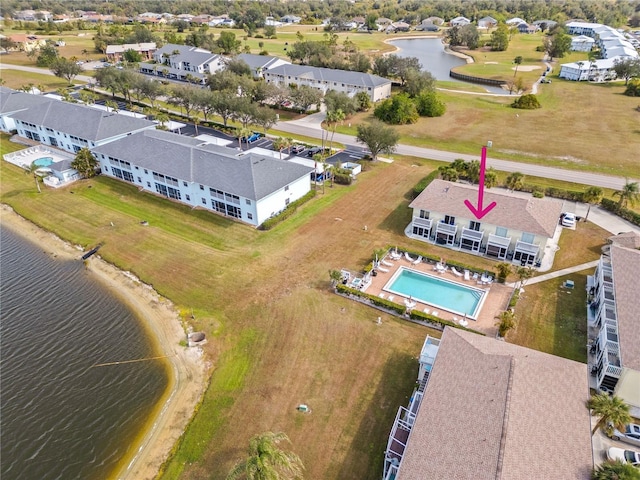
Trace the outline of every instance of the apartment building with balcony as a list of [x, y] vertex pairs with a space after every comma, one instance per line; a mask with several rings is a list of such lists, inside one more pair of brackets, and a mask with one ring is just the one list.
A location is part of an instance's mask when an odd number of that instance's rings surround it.
[[484, 480], [507, 479], [542, 479], [589, 480], [593, 465], [590, 415], [584, 404], [589, 397], [587, 368], [584, 364], [458, 329], [446, 327], [440, 340], [427, 337], [420, 356], [420, 372], [422, 376], [407, 408], [400, 409], [392, 428], [384, 459], [383, 480], [464, 479]]
[[494, 258], [500, 261], [511, 261], [522, 265], [537, 266], [543, 261], [559, 228], [559, 218], [562, 211], [562, 201], [548, 198], [537, 198], [504, 192], [484, 191], [484, 206], [496, 201], [496, 206], [481, 219], [477, 219], [465, 204], [465, 199], [475, 203], [478, 195], [478, 186], [452, 182], [436, 179], [408, 206], [413, 209], [412, 220], [405, 233], [412, 238], [475, 254]]
[[640, 298], [638, 294], [638, 272], [640, 272], [640, 233], [626, 233], [609, 238], [611, 244], [606, 247], [593, 275], [588, 276], [587, 283], [588, 305], [587, 309], [589, 346], [589, 359], [592, 387], [598, 390], [613, 393], [622, 398], [630, 406], [632, 415], [640, 418]]

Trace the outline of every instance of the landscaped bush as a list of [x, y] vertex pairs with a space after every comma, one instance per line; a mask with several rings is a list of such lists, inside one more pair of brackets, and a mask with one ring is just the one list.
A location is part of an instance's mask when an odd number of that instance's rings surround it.
[[624, 208], [620, 208], [619, 204], [613, 200], [607, 199], [602, 199], [601, 206], [605, 209], [614, 213], [624, 219], [627, 220], [635, 225], [640, 226], [640, 214], [630, 210]]
[[634, 79], [629, 82], [626, 87], [624, 94], [627, 96], [636, 97], [640, 97], [640, 79]]
[[338, 173], [337, 171], [334, 175], [334, 180], [337, 184], [350, 185], [353, 181], [353, 179], [351, 175], [347, 173]]
[[434, 179], [438, 178], [439, 174], [439, 170], [435, 170], [418, 182], [413, 188], [413, 192], [414, 198], [418, 196]]
[[523, 184], [519, 191], [528, 192], [535, 196], [533, 192], [540, 192], [549, 197], [562, 199], [567, 200], [582, 202], [584, 197], [584, 192], [574, 191], [561, 189], [553, 187], [548, 187], [544, 189], [540, 186], [528, 184]]
[[515, 308], [516, 305], [519, 299], [520, 291], [519, 289], [515, 289], [510, 299], [508, 306], [510, 308]]
[[374, 295], [368, 294], [359, 290], [348, 287], [342, 284], [338, 284], [336, 287], [337, 292], [344, 295], [351, 295], [368, 299], [375, 305], [395, 312], [400, 315], [404, 314], [406, 310], [405, 306], [386, 300]]
[[532, 94], [527, 94], [523, 95], [514, 101], [511, 105], [513, 108], [524, 109], [535, 109], [542, 108], [536, 96]]
[[311, 199], [316, 195], [316, 190], [312, 190], [299, 199], [292, 203], [287, 206], [287, 208], [277, 215], [268, 219], [259, 226], [259, 229], [264, 230], [269, 230], [275, 226], [291, 216], [297, 209], [297, 208]]

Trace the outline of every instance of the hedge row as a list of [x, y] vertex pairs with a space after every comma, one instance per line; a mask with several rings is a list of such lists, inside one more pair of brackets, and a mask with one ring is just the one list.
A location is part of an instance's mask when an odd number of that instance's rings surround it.
[[[444, 263], [450, 267], [452, 266], [461, 271], [468, 270], [472, 273], [470, 274], [476, 273], [481, 274], [487, 271], [486, 269], [477, 270], [477, 267], [460, 262], [448, 260]], [[411, 256], [415, 257], [420, 256], [428, 262], [438, 263], [442, 257], [441, 255], [426, 254], [422, 252], [417, 251], [413, 251], [405, 249], [401, 249], [400, 252], [407, 252]], [[387, 247], [390, 249], [393, 247]]]
[[516, 305], [519, 299], [520, 290], [519, 289], [515, 289], [513, 292], [508, 305], [508, 308], [515, 308]]
[[334, 180], [336, 184], [351, 185], [353, 181], [353, 177], [349, 174], [335, 173], [334, 176]]
[[533, 194], [537, 192], [545, 195], [549, 197], [579, 202], [583, 202], [584, 196], [584, 192], [567, 190], [557, 188], [553, 187], [549, 187], [543, 188], [540, 186], [528, 184], [524, 184], [522, 188], [518, 189], [520, 191], [531, 193]]
[[640, 214], [628, 209], [621, 208], [617, 202], [609, 199], [603, 199], [601, 202], [601, 206], [605, 209], [612, 212], [635, 225], [640, 226]]
[[[374, 295], [368, 294], [359, 290], [348, 287], [342, 284], [338, 284], [336, 287], [337, 292], [341, 294], [350, 295], [368, 299], [372, 304], [394, 312], [400, 315], [405, 315], [406, 307]], [[485, 335], [483, 333], [460, 326], [450, 321], [416, 310], [412, 310], [409, 317], [413, 320], [421, 321], [444, 327], [447, 326], [468, 330], [481, 335]]]
[[433, 171], [414, 186], [413, 191], [414, 198], [418, 196], [433, 180], [439, 177], [439, 172], [437, 169]]
[[316, 195], [316, 190], [311, 190], [301, 198], [291, 203], [281, 212], [277, 215], [268, 219], [260, 225], [259, 229], [264, 230], [269, 230], [289, 217], [296, 212], [297, 208], [311, 199]]

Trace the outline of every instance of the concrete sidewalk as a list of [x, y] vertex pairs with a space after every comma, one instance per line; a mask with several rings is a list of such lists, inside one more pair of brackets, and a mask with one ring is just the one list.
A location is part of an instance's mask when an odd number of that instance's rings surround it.
[[[599, 260], [595, 260], [593, 261], [560, 270], [537, 276], [527, 280], [525, 285], [529, 285], [542, 282], [548, 280], [584, 270], [597, 267]], [[518, 282], [509, 282], [505, 285], [515, 288]]]

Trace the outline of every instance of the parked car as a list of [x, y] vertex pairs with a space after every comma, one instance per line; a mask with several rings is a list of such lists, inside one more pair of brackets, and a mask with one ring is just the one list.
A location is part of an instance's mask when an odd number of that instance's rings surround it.
[[615, 447], [612, 447], [607, 450], [607, 458], [613, 461], [618, 460], [624, 463], [632, 465], [636, 467], [640, 467], [640, 452], [633, 451]]
[[576, 224], [576, 218], [574, 214], [572, 213], [567, 212], [562, 214], [561, 219], [561, 225], [565, 227], [574, 227]]
[[322, 152], [322, 148], [320, 147], [314, 147], [308, 150], [310, 151], [307, 152], [307, 156], [312, 157], [317, 154]]
[[306, 149], [306, 148], [304, 145], [300, 144], [295, 144], [291, 146], [291, 151], [293, 154], [297, 154], [300, 153]]
[[542, 83], [548, 84], [552, 83], [551, 79], [545, 77], [545, 78], [542, 79], [541, 82]]
[[621, 432], [615, 429], [611, 437], [614, 440], [618, 441], [622, 441], [633, 445], [640, 446], [640, 425], [634, 424], [630, 424], [626, 426], [625, 431]]
[[261, 134], [256, 132], [253, 133], [253, 134], [248, 137], [248, 143], [251, 143], [256, 141], [261, 138]]

